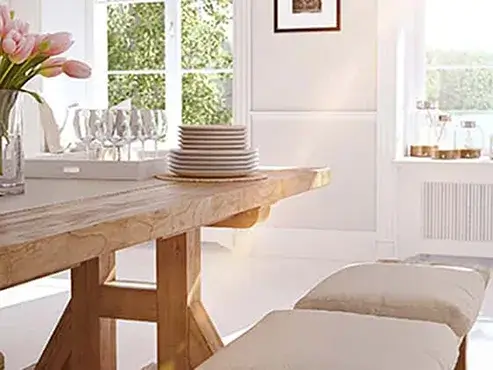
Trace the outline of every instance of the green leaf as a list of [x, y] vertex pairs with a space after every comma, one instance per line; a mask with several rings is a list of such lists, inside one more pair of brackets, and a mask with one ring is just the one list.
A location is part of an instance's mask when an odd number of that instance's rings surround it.
[[38, 93], [31, 91], [23, 89], [19, 89], [18, 91], [26, 93], [32, 96], [38, 103], [42, 104], [44, 101], [40, 95]]

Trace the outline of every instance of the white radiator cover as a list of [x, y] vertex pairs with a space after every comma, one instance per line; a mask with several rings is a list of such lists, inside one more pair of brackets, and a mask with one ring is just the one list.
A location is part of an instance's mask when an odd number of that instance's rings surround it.
[[403, 258], [419, 253], [430, 253], [493, 257], [493, 162], [482, 163], [478, 162], [457, 163], [449, 162], [436, 163], [432, 161], [395, 163], [397, 176], [396, 187], [396, 199], [391, 203], [394, 207], [394, 238], [397, 256]]
[[462, 241], [467, 242], [493, 242], [493, 184], [464, 183], [454, 182], [426, 182], [422, 183], [421, 198], [421, 204], [422, 216], [421, 220], [422, 236], [425, 239]]

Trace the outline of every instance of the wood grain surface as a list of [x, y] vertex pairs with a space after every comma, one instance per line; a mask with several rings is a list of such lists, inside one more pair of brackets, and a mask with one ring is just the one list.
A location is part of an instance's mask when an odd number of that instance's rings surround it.
[[95, 181], [84, 182], [63, 180], [64, 187], [52, 180], [35, 180], [37, 190], [29, 180], [26, 195], [0, 198], [0, 290], [9, 287], [76, 266], [81, 263], [105, 254], [159, 238], [168, 238], [205, 225], [211, 225], [252, 209], [273, 204], [285, 198], [327, 185], [330, 179], [330, 170], [323, 168], [295, 168], [268, 171], [268, 179], [256, 182], [221, 184], [195, 184], [171, 183], [155, 180], [141, 182]]

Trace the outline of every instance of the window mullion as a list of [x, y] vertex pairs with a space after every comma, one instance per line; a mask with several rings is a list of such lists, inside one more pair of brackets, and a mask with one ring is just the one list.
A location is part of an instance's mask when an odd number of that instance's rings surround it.
[[178, 127], [182, 121], [182, 84], [181, 61], [181, 0], [174, 0], [172, 1], [167, 1], [165, 7], [165, 24], [166, 28], [165, 55], [166, 83], [166, 109], [168, 120], [168, 144], [174, 147], [178, 142]]

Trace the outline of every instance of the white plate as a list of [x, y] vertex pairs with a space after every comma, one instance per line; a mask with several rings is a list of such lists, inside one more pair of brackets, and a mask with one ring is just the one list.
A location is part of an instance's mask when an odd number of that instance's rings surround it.
[[220, 146], [214, 145], [216, 146], [198, 145], [181, 145], [182, 150], [203, 150], [218, 151], [222, 151], [241, 150], [246, 149], [246, 145], [230, 145]]
[[246, 141], [242, 139], [236, 140], [231, 139], [229, 140], [209, 140], [205, 138], [199, 139], [184, 139], [180, 138], [179, 141], [180, 144], [197, 145], [205, 145], [212, 146], [216, 145], [220, 146], [227, 145], [242, 145], [246, 146], [247, 142]]
[[241, 159], [237, 159], [229, 160], [226, 158], [218, 157], [218, 159], [212, 159], [205, 160], [202, 158], [197, 159], [192, 159], [170, 158], [169, 163], [180, 165], [195, 165], [199, 166], [208, 165], [220, 166], [231, 165], [241, 165], [258, 164], [259, 162], [258, 158], [245, 159], [245, 160]]
[[180, 131], [188, 131], [186, 132], [195, 131], [219, 131], [223, 132], [227, 131], [234, 132], [241, 132], [246, 131], [246, 126], [234, 125], [182, 125], [178, 127]]
[[241, 140], [246, 141], [247, 137], [246, 133], [242, 133], [235, 135], [229, 133], [224, 135], [218, 135], [215, 133], [203, 133], [191, 134], [189, 135], [185, 133], [179, 133], [179, 139], [184, 140], [205, 140], [214, 141], [237, 140]]
[[185, 177], [206, 178], [229, 178], [244, 177], [252, 174], [258, 172], [255, 170], [246, 170], [224, 171], [210, 171], [186, 170], [176, 169], [170, 168], [169, 171], [177, 175]]
[[169, 160], [192, 163], [195, 162], [200, 162], [215, 163], [220, 162], [235, 163], [239, 163], [257, 161], [258, 163], [259, 159], [258, 156], [242, 157], [226, 157], [222, 156], [210, 157], [212, 156], [207, 157], [203, 157], [199, 156], [195, 157], [191, 156], [185, 157], [169, 156]]
[[244, 165], [231, 165], [219, 166], [214, 164], [200, 165], [193, 164], [191, 165], [183, 165], [170, 162], [169, 164], [169, 168], [183, 170], [187, 170], [210, 171], [225, 171], [248, 170], [258, 169], [258, 164], [256, 163]]
[[239, 157], [243, 158], [258, 155], [258, 149], [234, 150], [189, 150], [175, 149], [171, 149], [170, 153], [175, 156], [185, 157], [189, 156], [202, 157], [213, 157], [220, 156], [224, 157], [225, 156], [233, 158]]

